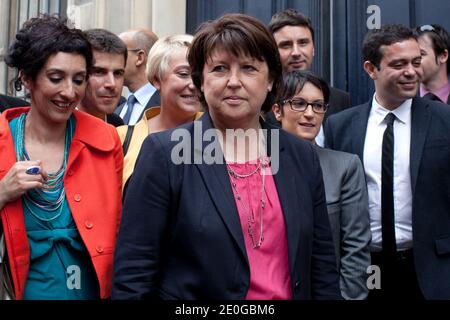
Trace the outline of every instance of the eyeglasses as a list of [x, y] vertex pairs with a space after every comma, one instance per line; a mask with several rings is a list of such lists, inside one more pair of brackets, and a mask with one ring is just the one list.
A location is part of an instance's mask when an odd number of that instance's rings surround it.
[[139, 48], [135, 48], [137, 49], [127, 49], [127, 51], [137, 52], [138, 51], [143, 50]]
[[314, 112], [318, 114], [323, 114], [327, 111], [328, 107], [328, 103], [317, 101], [319, 102], [311, 102], [311, 103], [301, 98], [296, 98], [298, 99], [290, 99], [282, 100], [281, 103], [283, 105], [287, 103], [289, 103], [290, 106], [292, 111], [299, 112], [303, 112], [307, 110], [308, 106], [311, 106], [313, 111]]
[[427, 24], [428, 25], [422, 25], [420, 28], [419, 26], [419, 30], [422, 32], [426, 32], [429, 31], [436, 32], [435, 28], [431, 25]]
[[[431, 25], [427, 24], [428, 25], [423, 25], [415, 29], [420, 31], [420, 34], [427, 32], [431, 32], [435, 34], [437, 38], [441, 41], [443, 41], [440, 33], [436, 28]], [[433, 43], [436, 44], [436, 43], [433, 39]], [[441, 50], [444, 51], [444, 50], [445, 49]]]
[[417, 28], [418, 31], [420, 31], [419, 35], [425, 32], [433, 32], [437, 37], [441, 39], [441, 36], [437, 29], [431, 25], [427, 24], [428, 25], [423, 25]]

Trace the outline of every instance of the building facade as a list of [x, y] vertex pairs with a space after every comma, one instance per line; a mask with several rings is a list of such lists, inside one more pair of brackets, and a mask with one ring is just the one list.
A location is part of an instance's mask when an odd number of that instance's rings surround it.
[[9, 84], [16, 74], [7, 68], [3, 61], [4, 54], [21, 24], [30, 17], [35, 16], [40, 12], [58, 13], [73, 20], [77, 26], [83, 29], [96, 28], [105, 28], [117, 34], [130, 28], [139, 27], [146, 27], [152, 30], [159, 36], [177, 33], [194, 33], [199, 24], [229, 12], [240, 12], [255, 16], [266, 24], [275, 12], [288, 8], [296, 8], [311, 17], [315, 31], [315, 57], [312, 70], [326, 79], [334, 86], [350, 92], [353, 103], [358, 104], [368, 100], [373, 93], [373, 84], [364, 71], [361, 50], [362, 40], [369, 29], [388, 23], [399, 23], [412, 27], [424, 24], [438, 23], [450, 31], [450, 21], [447, 16], [450, 11], [450, 1], [446, 0], [0, 0], [0, 93], [16, 94]]
[[105, 28], [117, 34], [130, 28], [143, 27], [149, 28], [159, 36], [186, 32], [186, 0], [0, 0], [0, 93], [19, 96], [24, 93], [16, 93], [11, 83], [17, 75], [15, 71], [8, 68], [4, 62], [4, 56], [16, 33], [24, 21], [41, 13], [56, 13], [69, 18], [74, 22], [76, 26], [84, 30], [94, 28]]

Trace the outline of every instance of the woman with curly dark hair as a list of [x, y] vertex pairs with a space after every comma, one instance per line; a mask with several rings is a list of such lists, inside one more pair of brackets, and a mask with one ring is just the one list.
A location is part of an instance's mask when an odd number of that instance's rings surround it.
[[0, 212], [15, 295], [16, 299], [96, 299], [109, 297], [111, 289], [112, 256], [121, 210], [121, 181], [123, 161], [120, 141], [114, 128], [97, 119], [75, 109], [85, 94], [86, 81], [92, 62], [92, 53], [90, 45], [81, 30], [68, 26], [67, 20], [55, 16], [44, 15], [27, 21], [19, 32], [6, 57], [6, 63], [19, 71], [15, 87], [26, 86], [31, 98], [31, 107], [10, 109], [1, 114], [0, 121], [0, 153], [2, 157], [0, 164]]

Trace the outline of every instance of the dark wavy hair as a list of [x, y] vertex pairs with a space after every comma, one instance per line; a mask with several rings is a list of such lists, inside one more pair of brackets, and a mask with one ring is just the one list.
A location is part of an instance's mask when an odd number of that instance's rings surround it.
[[87, 71], [91, 71], [93, 55], [90, 44], [83, 32], [79, 29], [72, 27], [68, 19], [60, 17], [56, 15], [42, 14], [38, 17], [29, 19], [24, 23], [22, 27], [16, 35], [15, 40], [10, 47], [5, 59], [5, 63], [10, 67], [15, 68], [31, 79], [35, 80], [39, 71], [43, 68], [49, 57], [60, 52], [81, 54], [86, 60]]
[[205, 63], [211, 56], [214, 50], [218, 48], [224, 50], [237, 57], [242, 55], [254, 58], [267, 63], [269, 71], [269, 77], [273, 82], [272, 90], [268, 94], [262, 106], [262, 111], [268, 111], [275, 100], [275, 96], [281, 81], [282, 70], [281, 63], [276, 43], [272, 35], [262, 22], [253, 17], [242, 14], [232, 13], [234, 14], [226, 14], [215, 20], [206, 22], [201, 25], [194, 36], [191, 48], [188, 55], [188, 60], [192, 70], [192, 77], [194, 84], [201, 94], [201, 100], [205, 107], [207, 108], [201, 86], [203, 79], [203, 71]]

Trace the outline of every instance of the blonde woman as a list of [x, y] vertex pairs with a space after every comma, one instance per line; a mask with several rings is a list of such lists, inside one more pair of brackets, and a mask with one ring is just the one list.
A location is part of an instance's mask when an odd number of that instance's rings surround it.
[[161, 105], [150, 109], [145, 112], [143, 117], [134, 127], [130, 126], [122, 126], [118, 128], [119, 135], [124, 146], [125, 159], [124, 161], [123, 188], [125, 189], [126, 184], [131, 176], [143, 141], [149, 134], [176, 127], [196, 119], [201, 115], [200, 111], [201, 105], [199, 101], [198, 92], [191, 79], [191, 69], [187, 60], [187, 54], [193, 37], [190, 35], [172, 35], [160, 39], [156, 42], [149, 53], [147, 68], [147, 72], [149, 80], [157, 89], [160, 93], [161, 101]]

